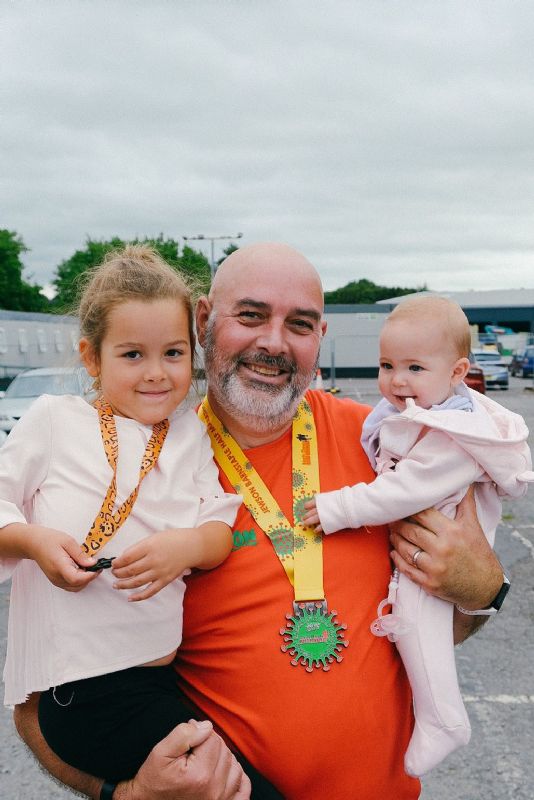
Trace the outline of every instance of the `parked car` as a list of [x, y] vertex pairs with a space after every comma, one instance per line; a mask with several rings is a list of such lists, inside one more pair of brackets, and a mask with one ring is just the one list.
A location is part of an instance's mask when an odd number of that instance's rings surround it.
[[28, 370], [17, 375], [5, 391], [4, 397], [0, 399], [0, 430], [8, 433], [37, 397], [43, 394], [59, 395], [64, 394], [72, 394], [82, 396], [89, 391], [92, 380], [83, 367], [67, 368], [41, 368]]
[[513, 352], [511, 360], [508, 366], [510, 375], [515, 376], [521, 376], [523, 372], [523, 362], [525, 354], [525, 349], [520, 350]]
[[477, 364], [483, 369], [486, 388], [499, 388], [507, 390], [509, 387], [509, 374], [507, 365], [503, 362], [501, 354], [496, 350], [490, 350], [481, 349], [477, 350], [473, 350], [473, 355]]
[[472, 353], [469, 354], [469, 359], [471, 363], [470, 367], [464, 379], [464, 381], [468, 387], [477, 391], [485, 395], [486, 388], [483, 368], [478, 365]]
[[530, 377], [534, 377], [534, 345], [532, 345], [527, 347], [523, 355], [522, 368], [522, 376], [525, 378]]

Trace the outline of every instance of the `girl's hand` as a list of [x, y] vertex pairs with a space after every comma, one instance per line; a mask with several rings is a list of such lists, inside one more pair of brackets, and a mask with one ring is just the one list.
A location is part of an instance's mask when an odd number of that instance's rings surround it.
[[322, 528], [316, 506], [315, 498], [311, 500], [306, 502], [303, 506], [307, 509], [307, 513], [303, 517], [302, 521], [305, 526], [314, 528], [318, 532], [322, 532]]
[[71, 535], [53, 529], [41, 528], [32, 534], [32, 539], [28, 551], [52, 584], [66, 591], [76, 592], [80, 591], [97, 577], [99, 573], [85, 572], [82, 568], [94, 565], [95, 558], [84, 555], [78, 542]]
[[129, 596], [128, 601], [138, 601], [150, 598], [183, 573], [187, 569], [195, 565], [197, 559], [195, 539], [198, 539], [198, 529], [170, 529], [149, 536], [127, 549], [113, 561], [112, 573], [118, 579], [113, 587], [119, 589], [136, 589], [142, 586], [146, 588]]

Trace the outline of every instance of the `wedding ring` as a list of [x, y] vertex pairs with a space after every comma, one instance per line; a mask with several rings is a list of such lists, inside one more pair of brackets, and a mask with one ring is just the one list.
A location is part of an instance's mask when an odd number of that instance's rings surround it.
[[419, 548], [413, 553], [412, 558], [412, 562], [415, 567], [417, 567], [417, 561], [420, 556], [424, 551], [420, 548]]

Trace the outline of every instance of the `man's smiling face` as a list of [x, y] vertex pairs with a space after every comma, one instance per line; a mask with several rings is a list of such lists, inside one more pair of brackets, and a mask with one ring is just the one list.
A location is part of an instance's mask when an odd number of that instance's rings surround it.
[[292, 264], [292, 250], [273, 251], [271, 259], [266, 245], [261, 259], [255, 258], [248, 264], [237, 261], [232, 270], [232, 281], [228, 280], [229, 268], [215, 288], [213, 304], [204, 330], [200, 335], [205, 351], [205, 361], [210, 389], [219, 403], [236, 414], [268, 419], [292, 416], [298, 401], [313, 379], [317, 365], [320, 343], [324, 330], [322, 319], [323, 302], [321, 286], [314, 273], [298, 260]]

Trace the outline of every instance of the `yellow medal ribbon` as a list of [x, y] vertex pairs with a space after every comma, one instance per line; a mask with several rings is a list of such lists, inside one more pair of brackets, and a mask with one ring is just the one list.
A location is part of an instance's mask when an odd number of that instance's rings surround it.
[[104, 448], [108, 462], [113, 472], [113, 476], [100, 510], [94, 521], [82, 547], [86, 553], [93, 555], [111, 539], [129, 516], [138, 495], [141, 482], [156, 464], [169, 428], [169, 421], [166, 419], [153, 426], [151, 435], [142, 458], [138, 484], [125, 501], [114, 511], [117, 489], [116, 477], [117, 473], [118, 447], [118, 439], [115, 421], [111, 406], [103, 399], [98, 399], [94, 404], [99, 416], [100, 429]]
[[306, 400], [301, 400], [292, 422], [292, 475], [294, 524], [290, 523], [258, 473], [248, 460], [240, 447], [213, 412], [206, 397], [199, 408], [198, 416], [206, 425], [216, 460], [237, 493], [242, 495], [246, 506], [258, 524], [269, 538], [295, 592], [295, 602], [324, 601], [322, 535], [313, 529], [302, 524], [302, 518], [305, 512], [304, 503], [319, 491], [319, 470], [316, 429], [311, 408]]

